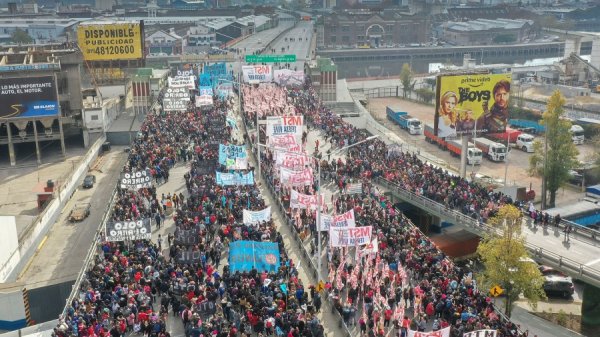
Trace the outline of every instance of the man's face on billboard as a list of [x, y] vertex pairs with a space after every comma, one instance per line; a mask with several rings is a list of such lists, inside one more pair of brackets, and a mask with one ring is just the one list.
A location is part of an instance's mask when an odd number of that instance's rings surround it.
[[504, 109], [508, 107], [509, 92], [506, 91], [505, 88], [502, 87], [498, 89], [494, 95], [495, 104], [499, 107]]

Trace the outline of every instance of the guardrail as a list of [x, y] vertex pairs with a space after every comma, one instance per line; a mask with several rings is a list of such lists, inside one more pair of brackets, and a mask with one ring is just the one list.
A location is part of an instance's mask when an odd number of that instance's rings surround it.
[[[377, 177], [376, 184], [391, 190], [401, 198], [412, 203], [416, 204], [426, 210], [436, 212], [445, 218], [456, 222], [474, 232], [482, 234], [500, 234], [501, 230], [481, 222], [455, 210], [449, 208], [444, 205], [425, 197], [417, 195], [405, 189], [400, 186], [381, 177]], [[600, 286], [600, 270], [591, 267], [556, 253], [549, 249], [538, 246], [527, 242], [526, 246], [530, 251], [534, 260], [561, 270], [572, 276], [585, 282], [596, 286]], [[574, 235], [578, 235], [577, 231]]]

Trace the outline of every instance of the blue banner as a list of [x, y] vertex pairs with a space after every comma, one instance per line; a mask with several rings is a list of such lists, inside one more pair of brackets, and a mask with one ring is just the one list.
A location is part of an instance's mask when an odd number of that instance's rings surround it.
[[210, 75], [205, 73], [201, 73], [199, 77], [199, 87], [211, 87], [212, 89], [212, 83]]
[[254, 181], [253, 172], [250, 172], [246, 174], [242, 174], [241, 172], [237, 173], [226, 173], [216, 172], [216, 181], [219, 186], [226, 186], [249, 185], [253, 185]]
[[219, 144], [219, 164], [225, 165], [228, 159], [245, 158], [246, 154], [245, 147], [243, 146], [231, 145], [227, 145]]
[[234, 273], [237, 271], [250, 271], [254, 268], [259, 272], [265, 271], [268, 272], [277, 272], [280, 264], [280, 258], [279, 247], [277, 243], [269, 242], [245, 241], [236, 241], [229, 244], [229, 264], [231, 272]]
[[208, 65], [204, 67], [204, 73], [209, 74], [210, 76], [214, 78], [222, 76], [227, 75], [227, 68], [225, 63], [223, 62], [219, 62], [221, 63], [217, 63], [210, 65]]
[[200, 86], [199, 89], [199, 96], [213, 96], [213, 88], [210, 86]]

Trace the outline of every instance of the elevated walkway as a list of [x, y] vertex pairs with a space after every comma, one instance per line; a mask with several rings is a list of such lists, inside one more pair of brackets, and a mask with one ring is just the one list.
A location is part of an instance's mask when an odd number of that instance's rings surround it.
[[[600, 244], [595, 236], [588, 237], [587, 233], [577, 232], [571, 234], [571, 239], [568, 243], [564, 241], [561, 227], [550, 227], [545, 230], [540, 227], [534, 229], [528, 226], [527, 222], [524, 218], [522, 232], [526, 239], [526, 245], [533, 259], [540, 263], [547, 265], [562, 271], [572, 277], [599, 288], [600, 286]], [[443, 221], [447, 221], [459, 226], [470, 232], [480, 236], [487, 234], [500, 234], [500, 231], [486, 224], [481, 224], [475, 219], [454, 210], [445, 207], [444, 205], [422, 196], [417, 195], [381, 177], [375, 181], [378, 185], [395, 197], [437, 216]]]

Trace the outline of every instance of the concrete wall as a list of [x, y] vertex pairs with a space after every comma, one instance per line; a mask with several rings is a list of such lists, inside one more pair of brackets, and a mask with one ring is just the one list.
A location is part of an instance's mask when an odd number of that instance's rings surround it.
[[11, 255], [13, 255], [18, 248], [18, 237], [17, 233], [15, 216], [0, 216], [0, 230], [2, 231], [2, 235], [0, 235], [0, 265], [4, 265], [6, 261], [8, 261]]
[[137, 136], [137, 132], [133, 131], [122, 131], [118, 132], [108, 132], [106, 133], [106, 137], [107, 141], [114, 145], [122, 145], [126, 146], [130, 145], [132, 138], [133, 140]]
[[49, 321], [57, 318], [62, 313], [65, 306], [65, 300], [68, 299], [73, 287], [75, 280], [71, 280], [60, 283], [29, 290], [29, 300], [31, 317], [32, 323], [43, 322]]
[[0, 283], [14, 282], [18, 273], [28, 261], [34, 253], [37, 246], [52, 226], [58, 217], [60, 212], [73, 194], [78, 182], [87, 171], [90, 164], [97, 158], [101, 145], [105, 141], [105, 137], [100, 137], [90, 149], [79, 165], [70, 176], [68, 181], [62, 186], [55, 197], [44, 210], [38, 218], [37, 222], [31, 227], [30, 231], [24, 239], [19, 244], [18, 250], [16, 250], [0, 268]]
[[20, 328], [26, 325], [24, 304], [23, 299], [23, 295], [21, 289], [14, 288], [4, 291], [0, 290], [0, 330], [12, 330]]

